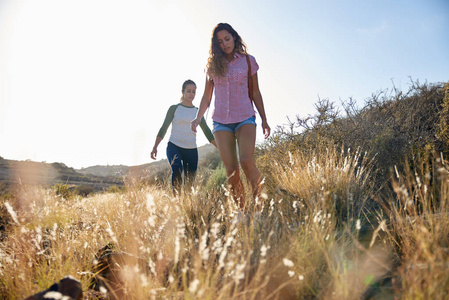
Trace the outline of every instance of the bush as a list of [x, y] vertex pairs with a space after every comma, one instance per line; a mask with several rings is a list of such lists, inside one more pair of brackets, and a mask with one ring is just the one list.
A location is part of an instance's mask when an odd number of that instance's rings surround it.
[[448, 127], [449, 121], [449, 83], [446, 83], [444, 87], [444, 99], [442, 105], [442, 109], [440, 114], [438, 135], [440, 139], [442, 139], [448, 149], [449, 147], [449, 125]]
[[386, 90], [375, 93], [366, 102], [363, 108], [358, 109], [353, 99], [342, 103], [346, 115], [342, 116], [330, 100], [321, 100], [315, 105], [317, 112], [314, 116], [299, 117], [286, 128], [278, 128], [270, 139], [261, 155], [268, 153], [268, 157], [282, 155], [290, 151], [297, 150], [303, 153], [307, 153], [316, 149], [330, 147], [334, 145], [346, 149], [362, 149], [371, 157], [376, 157], [373, 177], [379, 186], [390, 180], [391, 170], [396, 166], [399, 170], [403, 170], [402, 161], [406, 158], [412, 158], [415, 154], [424, 152], [430, 149], [438, 152], [449, 153], [449, 135], [448, 131], [449, 105], [449, 83], [443, 88], [442, 84], [427, 85], [412, 82], [408, 91], [404, 92], [394, 89], [390, 92]]
[[209, 153], [208, 153], [200, 163], [199, 166], [199, 168], [205, 168], [209, 169], [214, 170], [218, 167], [221, 162], [221, 159], [218, 151], [213, 151]]
[[8, 199], [13, 198], [13, 196], [11, 188], [8, 184], [4, 182], [0, 182], [0, 199]]
[[226, 171], [222, 162], [220, 162], [217, 167], [212, 173], [209, 177], [206, 184], [206, 189], [207, 191], [218, 190], [220, 189], [222, 185], [226, 185], [227, 181], [227, 178]]
[[82, 185], [75, 188], [76, 194], [81, 196], [84, 197], [88, 196], [90, 194], [94, 193], [95, 190], [94, 187], [90, 186]]
[[115, 185], [113, 185], [109, 187], [108, 193], [118, 193], [122, 191], [123, 190], [119, 189], [121, 188]]
[[65, 199], [70, 199], [74, 197], [73, 189], [68, 186], [70, 185], [64, 184], [55, 184], [52, 189], [53, 189], [56, 195], [61, 197]]

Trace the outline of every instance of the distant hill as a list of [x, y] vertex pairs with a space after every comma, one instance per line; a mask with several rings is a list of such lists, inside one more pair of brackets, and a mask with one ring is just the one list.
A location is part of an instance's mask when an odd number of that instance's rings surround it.
[[[169, 165], [166, 159], [152, 162], [143, 165], [133, 166], [117, 165], [119, 166], [94, 166], [77, 170], [67, 166], [63, 163], [49, 163], [29, 161], [20, 161], [4, 159], [0, 155], [0, 190], [6, 190], [10, 187], [19, 184], [33, 184], [47, 186], [51, 186], [57, 184], [66, 184], [70, 186], [77, 187], [83, 186], [92, 188], [95, 191], [102, 191], [107, 190], [112, 186], [116, 186], [120, 187], [124, 185], [124, 180], [129, 176], [133, 176], [142, 179], [150, 179], [156, 177], [160, 174], [169, 173]], [[210, 153], [217, 151], [213, 145], [209, 144], [198, 148], [199, 152], [199, 161], [203, 160]]]
[[[149, 177], [153, 177], [162, 172], [169, 169], [169, 165], [166, 158], [161, 160], [155, 161], [146, 164], [134, 166], [117, 165], [107, 166], [101, 165], [93, 166], [75, 170], [79, 173], [88, 175], [101, 176], [122, 177], [127, 175], [131, 172], [137, 172], [140, 176]], [[198, 148], [199, 163], [209, 154], [218, 150], [211, 144], [207, 144]]]
[[95, 191], [107, 190], [112, 186], [123, 186], [123, 179], [117, 177], [107, 176], [98, 176], [80, 173], [62, 163], [52, 163], [50, 164], [41, 162], [8, 160], [6, 159], [0, 158], [0, 181], [2, 188], [6, 188], [19, 184], [27, 184], [49, 186], [57, 184], [66, 184], [70, 186], [86, 186]]
[[95, 166], [91, 166], [86, 168], [78, 169], [76, 171], [82, 174], [86, 174], [98, 176], [107, 176], [120, 177], [124, 174], [128, 174], [130, 167], [125, 165], [115, 165], [109, 166], [97, 165]]

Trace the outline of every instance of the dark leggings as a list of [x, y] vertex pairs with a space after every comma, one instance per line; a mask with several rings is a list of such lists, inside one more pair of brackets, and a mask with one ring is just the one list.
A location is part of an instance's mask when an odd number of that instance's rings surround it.
[[197, 169], [198, 161], [198, 152], [197, 148], [189, 149], [183, 148], [176, 145], [170, 142], [168, 142], [166, 153], [169, 162], [172, 170], [171, 184], [175, 192], [179, 193], [181, 189], [183, 180], [182, 179], [182, 175], [184, 172], [184, 179], [186, 186], [192, 184]]

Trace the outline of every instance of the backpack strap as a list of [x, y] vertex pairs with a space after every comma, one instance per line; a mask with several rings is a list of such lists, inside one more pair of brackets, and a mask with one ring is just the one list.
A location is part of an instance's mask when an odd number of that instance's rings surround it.
[[247, 53], [246, 58], [248, 66], [248, 91], [249, 97], [251, 101], [252, 103], [253, 101], [253, 85], [251, 73], [251, 66], [249, 56]]

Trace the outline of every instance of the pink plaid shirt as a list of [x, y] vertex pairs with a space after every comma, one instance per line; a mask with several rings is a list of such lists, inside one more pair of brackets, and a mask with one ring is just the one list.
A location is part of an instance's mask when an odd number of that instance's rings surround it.
[[[217, 122], [224, 124], [239, 123], [255, 115], [255, 112], [251, 101], [248, 94], [248, 67], [245, 55], [236, 53], [233, 60], [228, 65], [228, 74], [223, 77], [214, 76], [213, 79], [215, 90], [214, 113], [213, 111], [212, 119]], [[254, 57], [250, 55], [251, 71], [253, 76], [258, 71], [259, 67]]]

